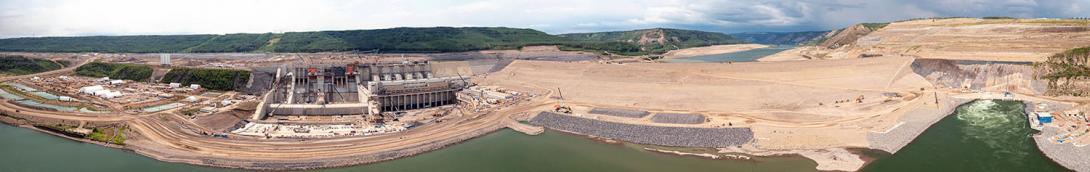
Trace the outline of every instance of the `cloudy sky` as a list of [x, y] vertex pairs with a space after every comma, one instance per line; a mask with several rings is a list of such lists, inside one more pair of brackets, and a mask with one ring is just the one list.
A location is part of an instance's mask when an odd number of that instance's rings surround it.
[[775, 1], [755, 0], [433, 0], [307, 0], [303, 1], [273, 0], [0, 0], [0, 38], [54, 36], [169, 34], [199, 34], [246, 33], [389, 28], [394, 27], [461, 26], [500, 26], [536, 29], [554, 34], [562, 33], [623, 30], [657, 27], [685, 28], [729, 33], [742, 32], [771, 32], [827, 30], [861, 22], [881, 22], [920, 17], [947, 16], [1005, 16], [1035, 18], [1042, 17], [1090, 17], [1090, 0], [792, 0]]

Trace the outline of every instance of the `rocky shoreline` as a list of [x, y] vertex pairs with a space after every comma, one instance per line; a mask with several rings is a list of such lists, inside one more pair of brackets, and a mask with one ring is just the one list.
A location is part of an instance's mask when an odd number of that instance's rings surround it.
[[552, 129], [565, 131], [575, 133], [579, 133], [643, 144], [678, 147], [705, 147], [709, 148], [720, 147], [726, 147], [744, 144], [750, 142], [753, 138], [753, 132], [748, 128], [702, 128], [668, 127], [650, 126], [627, 124], [608, 122], [547, 112], [541, 112], [529, 121], [531, 124], [544, 126]]
[[182, 163], [225, 168], [232, 168], [254, 170], [301, 170], [342, 167], [367, 164], [399, 159], [439, 149], [498, 131], [507, 127], [502, 125], [495, 125], [491, 127], [481, 128], [464, 134], [457, 137], [445, 139], [416, 146], [410, 148], [384, 151], [380, 153], [373, 153], [342, 157], [321, 158], [305, 160], [279, 161], [237, 159], [194, 156], [180, 156], [169, 153], [156, 151], [152, 148], [141, 144], [132, 144], [135, 146], [127, 147], [137, 153], [160, 161]]
[[1059, 129], [1054, 127], [1044, 127], [1041, 132], [1033, 137], [1038, 149], [1053, 161], [1069, 169], [1077, 171], [1090, 171], [1090, 159], [1090, 147], [1080, 147], [1070, 144], [1061, 144], [1050, 141], [1049, 137], [1060, 134]]
[[25, 125], [20, 125], [18, 119], [2, 116], [4, 125], [10, 125], [29, 129], [64, 138], [85, 143], [100, 145], [105, 147], [128, 151], [160, 161], [176, 163], [181, 163], [204, 166], [222, 168], [256, 170], [300, 170], [343, 167], [381, 162], [403, 158], [439, 149], [498, 131], [507, 127], [502, 125], [496, 125], [476, 130], [457, 137], [429, 143], [405, 149], [392, 150], [376, 153], [342, 157], [320, 158], [306, 160], [278, 161], [238, 159], [201, 156], [193, 156], [179, 155], [184, 153], [155, 151], [157, 145], [150, 143], [144, 143], [139, 140], [131, 140], [127, 145], [115, 145], [98, 142], [86, 139], [75, 138]]
[[972, 99], [962, 99], [946, 96], [940, 99], [940, 106], [936, 108], [930, 108], [924, 107], [911, 110], [902, 116], [899, 120], [901, 123], [888, 131], [882, 132], [871, 132], [867, 134], [867, 139], [871, 149], [883, 150], [891, 154], [895, 153], [906, 146], [934, 124], [949, 115], [953, 113], [955, 109], [963, 104], [973, 101]]

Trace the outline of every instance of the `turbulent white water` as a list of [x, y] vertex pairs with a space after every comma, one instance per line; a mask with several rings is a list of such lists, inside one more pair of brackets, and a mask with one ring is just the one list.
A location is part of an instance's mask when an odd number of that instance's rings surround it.
[[[958, 110], [957, 117], [958, 120], [968, 125], [961, 130], [965, 134], [961, 141], [969, 143], [981, 143], [986, 148], [992, 150], [992, 156], [1001, 157], [1023, 157], [1031, 153], [1023, 149], [1019, 149], [1025, 142], [1029, 141], [1028, 136], [1030, 130], [1026, 124], [1026, 119], [1021, 109], [1022, 103], [1006, 102], [1000, 103], [993, 100], [978, 100]], [[1018, 159], [1010, 159], [1014, 162]]]

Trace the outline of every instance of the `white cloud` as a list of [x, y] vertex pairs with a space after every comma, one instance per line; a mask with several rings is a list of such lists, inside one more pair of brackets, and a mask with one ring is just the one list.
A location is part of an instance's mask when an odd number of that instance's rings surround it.
[[674, 27], [726, 32], [759, 31], [791, 31], [832, 29], [860, 22], [882, 22], [916, 17], [951, 16], [1088, 17], [1089, 0], [1016, 0], [994, 1], [972, 0], [897, 0], [879, 1], [857, 0], [640, 0], [466, 0], [456, 1], [424, 0], [312, 0], [308, 1], [268, 0], [102, 0], [91, 1], [71, 0], [0, 0], [0, 37], [163, 34], [230, 33], [247, 33], [384, 28], [394, 27], [461, 26], [492, 26], [525, 27], [556, 33], [635, 29], [653, 27]]

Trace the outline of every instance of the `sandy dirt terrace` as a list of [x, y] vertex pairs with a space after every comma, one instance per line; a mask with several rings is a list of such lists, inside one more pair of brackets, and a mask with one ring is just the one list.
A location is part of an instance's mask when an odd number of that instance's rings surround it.
[[887, 26], [858, 39], [856, 43], [832, 49], [821, 47], [800, 47], [794, 50], [785, 51], [760, 61], [793, 60], [816, 58], [824, 59], [855, 58], [864, 55], [900, 55], [924, 58], [970, 60], [1013, 61], [1043, 61], [1047, 56], [1069, 49], [1090, 45], [1090, 20], [1035, 19], [996, 19], [990, 20], [962, 18], [960, 19], [920, 20], [892, 23]]
[[[813, 61], [723, 64], [668, 64], [654, 63], [612, 64], [528, 61], [516, 61], [502, 71], [476, 80], [482, 85], [496, 85], [516, 89], [543, 91], [561, 89], [566, 103], [581, 107], [609, 107], [648, 110], [654, 112], [676, 112], [707, 114], [709, 122], [691, 126], [702, 127], [721, 127], [729, 125], [736, 127], [751, 127], [761, 148], [778, 149], [814, 149], [849, 146], [867, 147], [866, 131], [883, 131], [894, 125], [900, 108], [917, 102], [920, 88], [931, 87], [930, 83], [912, 72], [909, 66], [914, 59], [903, 57], [883, 57], [877, 58]], [[603, 117], [599, 120], [654, 125], [647, 118], [629, 119], [618, 117]], [[580, 114], [585, 108], [576, 108], [576, 114]], [[855, 101], [859, 96], [863, 96], [862, 102]]]

